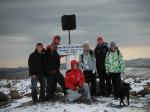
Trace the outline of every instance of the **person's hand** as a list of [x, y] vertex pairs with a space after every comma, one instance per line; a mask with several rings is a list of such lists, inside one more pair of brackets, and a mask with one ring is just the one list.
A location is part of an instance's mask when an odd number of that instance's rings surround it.
[[32, 75], [31, 78], [34, 79], [39, 78], [35, 75]]
[[89, 70], [89, 66], [86, 66], [86, 69]]
[[93, 69], [92, 74], [95, 74], [97, 72], [94, 70]]
[[81, 90], [80, 89], [79, 85], [78, 87], [76, 87], [77, 90]]

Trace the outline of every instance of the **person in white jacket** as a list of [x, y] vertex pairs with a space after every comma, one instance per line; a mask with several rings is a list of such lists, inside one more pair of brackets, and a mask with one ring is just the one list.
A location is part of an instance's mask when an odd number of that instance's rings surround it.
[[95, 58], [93, 50], [90, 49], [89, 42], [87, 41], [83, 43], [83, 54], [81, 55], [80, 56], [79, 60], [80, 64], [82, 67], [82, 69], [84, 73], [86, 81], [88, 84], [91, 84], [90, 90], [91, 94], [91, 96], [96, 96], [96, 67]]

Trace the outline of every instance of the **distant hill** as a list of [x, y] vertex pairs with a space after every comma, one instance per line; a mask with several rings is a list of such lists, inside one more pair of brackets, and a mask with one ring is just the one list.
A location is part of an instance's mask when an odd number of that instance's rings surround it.
[[[19, 78], [17, 79], [27, 78], [29, 77], [28, 68], [29, 67], [20, 67], [16, 68], [0, 68], [0, 79], [12, 79]], [[126, 67], [141, 68], [149, 68], [150, 70], [150, 58], [137, 58], [139, 59], [127, 60], [126, 63]], [[66, 68], [66, 65], [67, 64], [63, 63], [60, 68], [63, 70], [67, 69]]]
[[126, 62], [126, 66], [129, 67], [143, 68], [150, 68], [150, 58], [140, 58], [136, 59], [128, 60]]
[[29, 74], [28, 76], [28, 67], [19, 67], [17, 68], [0, 68], [0, 79], [6, 79], [4, 78], [11, 79], [18, 78], [16, 79], [28, 78]]
[[[29, 67], [19, 67], [17, 68], [0, 68], [0, 79], [17, 79], [15, 78], [20, 79], [28, 78], [29, 77], [28, 68]], [[64, 63], [62, 64], [61, 65], [60, 69], [66, 69], [66, 64]]]
[[28, 67], [19, 67], [17, 68], [0, 68], [0, 74], [4, 74], [5, 75], [6, 74], [15, 72], [16, 73], [17, 72], [28, 71]]

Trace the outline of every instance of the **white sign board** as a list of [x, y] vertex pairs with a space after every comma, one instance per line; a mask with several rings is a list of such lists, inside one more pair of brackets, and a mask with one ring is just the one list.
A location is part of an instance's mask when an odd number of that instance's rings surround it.
[[83, 45], [75, 44], [67, 45], [69, 44], [65, 45], [59, 45], [57, 46], [57, 50], [60, 56], [61, 55], [78, 55], [83, 54]]

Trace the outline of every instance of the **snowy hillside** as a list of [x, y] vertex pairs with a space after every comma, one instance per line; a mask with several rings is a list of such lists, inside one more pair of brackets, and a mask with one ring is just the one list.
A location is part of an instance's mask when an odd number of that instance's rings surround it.
[[[138, 96], [131, 96], [130, 102], [130, 106], [123, 107], [119, 107], [119, 100], [113, 100], [113, 97], [108, 98], [100, 97], [96, 97], [97, 101], [92, 103], [93, 104], [89, 105], [82, 103], [69, 104], [61, 102], [61, 100], [63, 97], [64, 96], [60, 96], [60, 101], [50, 102], [39, 103], [35, 105], [32, 105], [32, 103], [30, 93], [31, 92], [30, 87], [30, 79], [24, 79], [22, 80], [1, 80], [0, 83], [0, 91], [6, 93], [4, 94], [9, 94], [10, 90], [14, 89], [18, 91], [21, 98], [12, 101], [8, 104], [0, 108], [0, 112], [34, 112], [32, 111], [41, 112], [88, 112], [149, 112], [150, 110], [150, 105], [149, 107], [150, 101], [150, 94], [146, 94], [145, 98], [137, 95]], [[150, 69], [144, 68], [127, 68], [124, 77], [125, 81], [130, 83], [133, 91], [137, 93], [142, 90], [143, 90], [147, 83], [150, 83]]]

